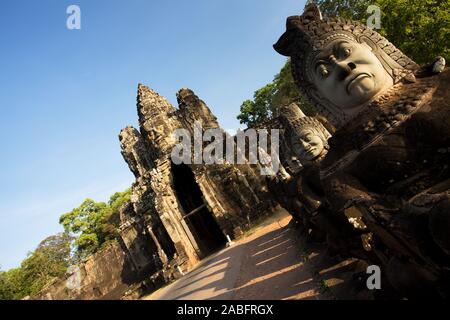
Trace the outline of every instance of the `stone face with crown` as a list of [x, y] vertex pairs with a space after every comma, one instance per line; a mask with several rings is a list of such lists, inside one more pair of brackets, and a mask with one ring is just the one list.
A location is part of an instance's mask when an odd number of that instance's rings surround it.
[[281, 205], [293, 215], [307, 235], [309, 239], [318, 240], [324, 240], [324, 234], [313, 217], [317, 215], [321, 208], [323, 193], [320, 183], [318, 166], [329, 150], [328, 140], [332, 135], [319, 120], [314, 117], [307, 117], [297, 105], [294, 103], [281, 108], [278, 119], [284, 132], [281, 143], [281, 162], [283, 166], [276, 177], [269, 178], [269, 187]]
[[413, 77], [413, 71], [418, 69], [418, 65], [397, 49], [387, 39], [360, 23], [337, 18], [323, 19], [319, 9], [315, 4], [309, 4], [302, 16], [295, 16], [287, 18], [287, 30], [274, 46], [276, 52], [292, 58], [293, 75], [297, 85], [303, 93], [315, 107], [319, 113], [325, 117], [337, 128], [341, 127], [363, 110], [366, 105], [376, 96], [388, 88], [404, 79]]
[[300, 108], [296, 104], [292, 104], [281, 109], [281, 121], [285, 130], [284, 139], [287, 149], [290, 149], [292, 157], [298, 158], [303, 167], [307, 167], [322, 160], [327, 153], [329, 148], [328, 144], [328, 140], [331, 136], [331, 134], [318, 119], [304, 115]]
[[448, 272], [450, 265], [450, 174], [449, 170], [450, 158], [450, 93], [448, 89], [450, 78], [449, 70], [445, 69], [438, 74], [422, 76], [419, 66], [378, 33], [357, 22], [336, 18], [323, 18], [317, 5], [309, 4], [302, 15], [288, 18], [286, 31], [274, 47], [280, 54], [291, 57], [294, 77], [297, 85], [322, 116], [326, 117], [338, 130], [329, 141], [330, 150], [320, 164], [321, 182], [333, 213], [347, 217], [351, 221], [360, 220], [361, 233], [360, 246], [367, 251], [372, 263], [381, 265], [390, 283], [404, 296], [447, 296], [449, 292]]

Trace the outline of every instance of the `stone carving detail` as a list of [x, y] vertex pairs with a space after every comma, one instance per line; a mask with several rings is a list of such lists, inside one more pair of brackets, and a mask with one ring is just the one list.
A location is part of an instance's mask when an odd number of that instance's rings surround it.
[[[325, 117], [337, 128], [342, 126], [360, 111], [360, 106], [385, 88], [383, 84], [397, 83], [406, 78], [414, 81], [413, 71], [419, 66], [411, 60], [387, 40], [376, 32], [361, 23], [338, 18], [322, 19], [320, 11], [315, 4], [309, 4], [302, 16], [295, 16], [287, 18], [287, 30], [273, 47], [282, 55], [291, 56], [294, 78], [299, 88], [315, 107], [319, 113]], [[335, 77], [341, 77], [356, 67], [354, 63], [340, 63], [340, 58], [357, 54], [366, 61], [359, 67], [365, 75], [356, 80], [348, 87], [349, 83], [337, 84], [332, 81]], [[342, 101], [346, 104], [344, 108], [335, 101]], [[324, 61], [319, 53], [327, 55]], [[330, 81], [321, 81], [329, 78]], [[321, 86], [317, 85], [320, 80]], [[332, 86], [327, 86], [329, 82]], [[350, 94], [345, 93], [349, 90]]]
[[147, 171], [151, 170], [152, 162], [150, 156], [147, 152], [147, 147], [144, 142], [138, 130], [130, 126], [122, 130], [119, 135], [119, 139], [121, 144], [122, 151], [121, 152], [130, 169], [137, 178], [144, 176]]
[[[228, 235], [232, 238], [237, 237], [248, 225], [249, 219], [255, 218], [254, 212], [262, 214], [270, 209], [271, 203], [268, 196], [260, 194], [268, 191], [261, 186], [262, 179], [256, 177], [249, 165], [183, 165], [193, 178], [201, 195], [198, 199], [190, 199], [189, 190], [182, 190], [185, 182], [187, 188], [197, 188], [193, 186], [189, 187], [189, 174], [181, 177], [174, 176], [181, 170], [175, 167], [170, 158], [172, 149], [177, 142], [173, 137], [174, 130], [183, 128], [193, 133], [194, 122], [201, 122], [203, 129], [220, 128], [216, 118], [205, 103], [201, 100], [189, 89], [182, 89], [177, 93], [178, 109], [174, 108], [166, 99], [147, 87], [139, 84], [137, 103], [140, 127], [140, 132], [132, 127], [128, 127], [122, 130], [119, 136], [123, 156], [136, 178], [132, 188], [131, 203], [123, 208], [121, 236], [131, 258], [137, 264], [152, 264], [159, 267], [157, 272], [161, 272], [168, 282], [179, 275], [178, 268], [185, 271], [206, 255], [207, 241], [212, 234], [201, 235], [200, 220], [205, 219], [216, 223], [218, 232], [217, 237], [221, 239]], [[186, 212], [189, 201], [205, 204], [191, 212]], [[151, 244], [153, 250], [140, 251], [135, 249], [137, 244]], [[196, 217], [196, 210], [200, 210], [200, 216]], [[189, 199], [184, 199], [180, 192]], [[193, 218], [185, 218], [191, 214]], [[146, 255], [146, 261], [141, 255]]]
[[322, 204], [324, 195], [320, 182], [319, 169], [320, 163], [327, 153], [329, 148], [328, 143], [331, 134], [319, 120], [313, 117], [307, 117], [295, 103], [280, 109], [279, 121], [283, 127], [283, 138], [281, 151], [283, 167], [275, 178], [269, 178], [269, 187], [281, 205], [292, 214], [299, 223], [301, 228], [310, 239], [324, 240], [323, 226], [318, 226], [326, 216], [320, 211], [327, 210], [326, 206]]
[[[300, 160], [303, 166], [307, 166], [313, 163], [322, 161], [329, 149], [328, 140], [332, 135], [319, 120], [313, 117], [308, 117], [303, 114], [298, 106], [294, 104], [286, 108], [282, 108], [281, 113], [281, 121], [284, 126], [284, 141], [286, 149], [290, 150], [293, 157]], [[301, 111], [294, 111], [297, 109]]]
[[450, 237], [448, 233], [450, 226], [450, 121], [448, 115], [450, 109], [449, 70], [418, 66], [379, 34], [358, 23], [337, 18], [323, 19], [316, 5], [312, 4], [307, 6], [303, 15], [288, 18], [287, 30], [274, 47], [277, 51], [292, 58], [294, 75], [297, 85], [313, 103], [319, 113], [326, 117], [338, 129], [329, 140], [329, 152], [320, 163], [320, 180], [329, 209], [327, 216], [338, 220], [331, 225], [342, 230], [345, 225], [349, 232], [327, 232], [327, 237], [339, 252], [360, 258], [381, 266], [385, 277], [401, 296], [410, 298], [425, 297], [448, 297], [450, 293], [449, 273], [450, 267]]
[[185, 124], [187, 128], [191, 128], [193, 123], [196, 121], [201, 121], [203, 129], [219, 128], [219, 123], [218, 125], [217, 119], [212, 113], [206, 104], [196, 96], [192, 90], [185, 88], [182, 89], [177, 92], [177, 99], [179, 108], [177, 112], [177, 115], [181, 122]]

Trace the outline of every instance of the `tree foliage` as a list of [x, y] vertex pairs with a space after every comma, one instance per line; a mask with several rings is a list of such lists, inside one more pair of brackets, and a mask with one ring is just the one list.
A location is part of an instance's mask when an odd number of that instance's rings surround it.
[[42, 241], [34, 251], [28, 254], [28, 257], [22, 261], [20, 268], [12, 269], [6, 272], [0, 272], [0, 299], [21, 299], [26, 296], [36, 294], [46, 285], [53, 280], [65, 274], [67, 269], [71, 263], [71, 254], [70, 249], [73, 238], [66, 233], [59, 233], [59, 234], [48, 237]]
[[295, 102], [299, 103], [305, 113], [310, 114], [314, 112], [313, 110], [302, 96], [294, 83], [290, 65], [290, 60], [288, 60], [280, 72], [275, 76], [273, 81], [262, 88], [255, 91], [253, 100], [247, 100], [243, 102], [240, 108], [240, 113], [237, 118], [243, 124], [245, 124], [251, 127], [261, 123], [278, 115], [279, 108], [285, 105]]
[[251, 125], [263, 122], [271, 117], [274, 110], [272, 98], [275, 91], [275, 87], [273, 83], [271, 83], [266, 85], [266, 86], [255, 91], [253, 100], [247, 100], [242, 103], [241, 108], [241, 112], [238, 118], [241, 123], [245, 123], [251, 126]]
[[12, 269], [5, 272], [0, 272], [0, 300], [7, 300], [20, 299], [25, 296], [20, 294], [21, 283], [20, 268]]
[[414, 60], [420, 64], [433, 62], [437, 56], [443, 56], [448, 62], [450, 59], [450, 0], [378, 0], [374, 2], [380, 7], [382, 15], [381, 22], [381, 34], [387, 37], [390, 41]]
[[129, 201], [131, 193], [130, 189], [123, 192], [118, 192], [111, 196], [108, 203], [102, 202], [96, 202], [91, 199], [87, 199], [78, 207], [60, 217], [60, 223], [64, 228], [66, 232], [76, 237], [74, 242], [75, 252], [75, 259], [78, 261], [83, 259], [94, 253], [100, 249], [104, 243], [116, 239], [118, 235], [117, 230], [119, 223], [119, 209], [125, 202]]
[[0, 271], [0, 300], [6, 300], [21, 299], [27, 296], [33, 296], [54, 280], [64, 275], [68, 267], [100, 249], [104, 243], [117, 237], [117, 230], [119, 223], [119, 208], [130, 199], [131, 189], [122, 192], [118, 192], [111, 196], [107, 203], [94, 201], [90, 199], [85, 200], [79, 207], [61, 216], [60, 221], [66, 232], [50, 236], [40, 242], [36, 249], [23, 260], [19, 268], [11, 269], [7, 271]]
[[367, 10], [368, 6], [374, 3], [374, 1], [368, 0], [318, 0], [314, 2], [316, 2], [320, 9], [324, 17], [330, 17], [339, 16], [346, 19], [351, 19], [360, 21], [365, 22], [367, 18]]
[[444, 56], [448, 61], [450, 58], [450, 0], [318, 0], [317, 3], [319, 5], [324, 16], [339, 16], [348, 19], [358, 20], [365, 23], [370, 14], [366, 11], [369, 5], [375, 5], [379, 7], [381, 11], [381, 29], [379, 32], [410, 57], [418, 63], [430, 63], [438, 56]]
[[[346, 19], [358, 20], [364, 24], [371, 13], [367, 12], [369, 5], [377, 5], [381, 11], [381, 34], [415, 61], [420, 64], [433, 62], [437, 56], [442, 56], [450, 62], [450, 0], [318, 0], [316, 1], [325, 17], [339, 16]], [[304, 112], [309, 115], [313, 115], [314, 111], [298, 91], [294, 83], [291, 72], [289, 59], [279, 73], [275, 77], [273, 81], [264, 87], [255, 91], [253, 100], [247, 100], [243, 102], [238, 118], [240, 122], [250, 127], [254, 126], [277, 115], [279, 107], [290, 104], [292, 102], [297, 102]]]

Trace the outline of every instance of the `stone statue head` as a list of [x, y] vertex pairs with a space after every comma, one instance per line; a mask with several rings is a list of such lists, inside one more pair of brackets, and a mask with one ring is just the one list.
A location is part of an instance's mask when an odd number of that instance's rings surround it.
[[313, 117], [309, 117], [305, 116], [298, 106], [294, 104], [281, 109], [281, 121], [285, 129], [284, 138], [286, 146], [290, 149], [290, 154], [299, 160], [304, 166], [321, 160], [325, 156], [329, 149], [328, 140], [331, 136], [330, 132], [325, 127], [319, 120]]
[[295, 16], [287, 18], [287, 30], [274, 46], [275, 50], [283, 55], [291, 57], [294, 79], [299, 88], [315, 107], [319, 114], [325, 117], [337, 128], [342, 126], [358, 113], [377, 95], [400, 81], [405, 76], [412, 73], [419, 66], [410, 59], [379, 34], [358, 22], [337, 18], [323, 19], [319, 9], [316, 4], [308, 4], [302, 16]]
[[325, 149], [325, 145], [326, 141], [324, 140], [322, 135], [315, 130], [308, 128], [304, 128], [306, 129], [301, 130], [298, 134], [291, 137], [291, 143], [294, 153], [299, 155], [300, 159], [304, 159], [306, 161], [313, 161], [319, 157], [324, 153]]

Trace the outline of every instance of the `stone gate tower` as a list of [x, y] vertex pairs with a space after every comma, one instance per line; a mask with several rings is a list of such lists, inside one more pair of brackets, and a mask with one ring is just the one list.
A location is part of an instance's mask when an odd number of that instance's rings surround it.
[[182, 128], [193, 134], [195, 121], [201, 123], [203, 130], [217, 128], [227, 135], [219, 126], [216, 118], [205, 103], [201, 100], [189, 89], [182, 89], [177, 93], [178, 109], [172, 106], [166, 99], [144, 85], [139, 85], [137, 102], [140, 130], [130, 127], [123, 129], [119, 135], [123, 157], [136, 178], [132, 188], [131, 202], [122, 208], [121, 239], [137, 269], [146, 273], [160, 269], [168, 270], [175, 265], [184, 271], [189, 269], [198, 261], [226, 244], [227, 236], [234, 238], [242, 234], [255, 218], [269, 212], [272, 205], [268, 195], [264, 177], [259, 174], [259, 168], [248, 164], [176, 165], [171, 160], [172, 149], [177, 143], [174, 136], [174, 130]]

